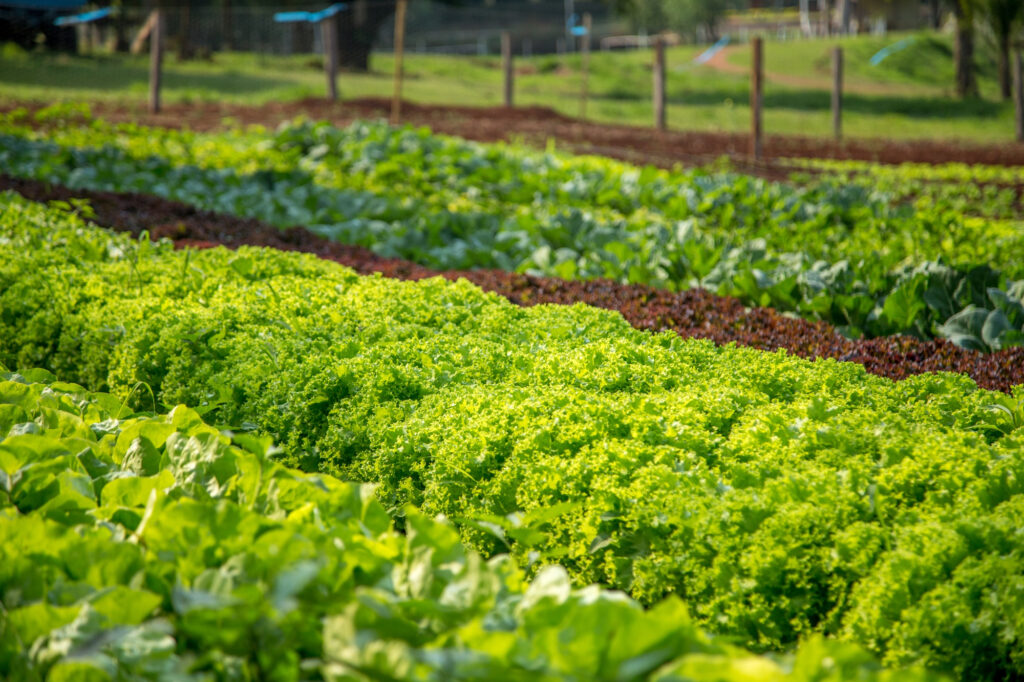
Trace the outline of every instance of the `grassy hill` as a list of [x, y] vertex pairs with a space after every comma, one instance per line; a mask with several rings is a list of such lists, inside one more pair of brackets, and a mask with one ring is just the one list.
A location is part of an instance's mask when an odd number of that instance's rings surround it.
[[[830, 49], [840, 43], [846, 52], [845, 134], [856, 137], [956, 138], [990, 143], [1013, 138], [1013, 106], [997, 101], [992, 63], [983, 55], [979, 59], [982, 99], [963, 102], [952, 97], [952, 49], [949, 35], [922, 34], [766, 43], [765, 130], [771, 133], [830, 135]], [[180, 62], [166, 60], [165, 97], [167, 101], [214, 100], [255, 103], [284, 100], [323, 93], [324, 87], [319, 58], [313, 55], [286, 57], [231, 53], [214, 55], [211, 61]], [[0, 50], [0, 101], [107, 99], [142, 101], [147, 90], [147, 58], [104, 54], [85, 57], [24, 53], [11, 45]], [[686, 45], [668, 51], [669, 126], [677, 129], [742, 131], [749, 128], [748, 85], [749, 45], [731, 45], [714, 65], [697, 65], [692, 60], [703, 49]], [[501, 101], [500, 59], [495, 56], [463, 57], [411, 54], [406, 57], [406, 98], [429, 104], [496, 105]], [[651, 122], [651, 55], [649, 51], [593, 53], [591, 64], [589, 117], [599, 121], [643, 125]], [[517, 59], [516, 104], [548, 106], [571, 116], [579, 113], [580, 57], [548, 55]], [[390, 53], [374, 54], [370, 74], [341, 74], [338, 87], [342, 97], [385, 96], [392, 92]], [[870, 57], [881, 48], [907, 38], [913, 41], [876, 67], [869, 64]]]

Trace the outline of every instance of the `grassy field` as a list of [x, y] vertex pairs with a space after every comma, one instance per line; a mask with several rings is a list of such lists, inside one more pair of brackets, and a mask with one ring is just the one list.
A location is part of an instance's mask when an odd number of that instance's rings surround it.
[[[847, 65], [844, 129], [847, 135], [861, 137], [953, 138], [991, 142], [1012, 139], [1013, 107], [996, 100], [992, 65], [980, 58], [982, 99], [961, 102], [951, 97], [952, 65], [950, 37], [934, 34], [918, 34], [911, 45], [874, 68], [867, 61], [880, 48], [908, 36], [843, 38]], [[165, 97], [168, 101], [223, 100], [256, 104], [321, 94], [325, 90], [317, 56], [281, 57], [231, 53], [214, 55], [213, 60], [178, 63], [172, 56], [166, 61]], [[7, 45], [0, 53], [0, 100], [32, 99], [41, 100], [120, 99], [142, 101], [147, 91], [147, 58], [106, 55], [79, 57], [24, 53]], [[741, 69], [750, 63], [749, 45], [735, 45], [725, 51], [726, 70], [692, 62], [701, 48], [681, 47], [668, 50], [669, 125], [675, 129], [743, 131], [749, 127], [748, 78]], [[770, 133], [830, 135], [830, 51], [836, 40], [766, 44], [765, 128]], [[414, 101], [436, 104], [483, 105], [501, 104], [500, 60], [496, 57], [455, 57], [412, 54], [407, 57], [405, 96]], [[649, 51], [592, 54], [588, 117], [599, 121], [646, 125], [651, 121]], [[517, 59], [516, 104], [544, 105], [573, 116], [579, 114], [579, 57], [572, 55]], [[376, 54], [369, 74], [342, 74], [338, 80], [342, 98], [391, 95], [391, 55]]]

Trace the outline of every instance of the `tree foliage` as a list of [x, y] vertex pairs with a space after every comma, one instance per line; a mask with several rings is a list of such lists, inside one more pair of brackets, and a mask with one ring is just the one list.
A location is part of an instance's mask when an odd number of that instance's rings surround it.
[[740, 7], [742, 3], [737, 0], [618, 0], [617, 9], [630, 19], [635, 29], [649, 31], [672, 30], [678, 32], [685, 38], [693, 38], [699, 29], [703, 29], [709, 37], [716, 38], [718, 34], [718, 23], [727, 10]]
[[1001, 97], [1005, 100], [1010, 98], [1011, 93], [1010, 55], [1011, 43], [1015, 32], [1019, 31], [1024, 20], [1024, 3], [1020, 0], [975, 0], [978, 5], [979, 13], [989, 31], [994, 42], [997, 56], [998, 76]]

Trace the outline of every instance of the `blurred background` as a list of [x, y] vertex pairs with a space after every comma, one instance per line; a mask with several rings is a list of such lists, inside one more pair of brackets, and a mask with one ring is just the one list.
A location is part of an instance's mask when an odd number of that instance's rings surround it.
[[[582, 72], [580, 24], [590, 15], [587, 118], [600, 122], [651, 125], [652, 45], [656, 35], [667, 44], [667, 116], [670, 129], [741, 132], [749, 127], [750, 38], [765, 38], [765, 127], [772, 134], [830, 135], [831, 47], [841, 45], [845, 50], [844, 129], [851, 136], [937, 137], [989, 141], [1013, 138], [1012, 55], [1020, 43], [1024, 14], [1023, 0], [578, 0], [410, 0], [406, 24], [404, 96], [411, 101], [430, 105], [493, 106], [502, 104], [501, 35], [508, 32], [515, 61], [515, 105], [547, 107], [564, 115], [578, 115]], [[166, 57], [163, 90], [167, 102], [224, 102], [256, 105], [322, 95], [324, 53], [321, 27], [308, 22], [276, 23], [273, 15], [285, 10], [321, 10], [326, 5], [285, 0], [271, 3], [251, 0], [85, 3], [75, 0], [0, 0], [0, 102], [84, 100], [137, 101], [145, 97], [148, 77], [147, 20], [155, 7], [163, 8]], [[353, 0], [332, 18], [337, 30], [338, 89], [343, 100], [391, 95], [396, 0]], [[91, 14], [101, 18], [59, 27], [59, 21]]]

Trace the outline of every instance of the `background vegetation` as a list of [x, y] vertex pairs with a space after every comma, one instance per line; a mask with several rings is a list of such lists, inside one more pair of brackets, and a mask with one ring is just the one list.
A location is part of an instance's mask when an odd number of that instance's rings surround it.
[[[770, 134], [831, 135], [829, 50], [838, 42], [847, 50], [847, 82], [843, 132], [854, 137], [954, 138], [991, 142], [1013, 138], [1013, 104], [999, 101], [995, 60], [978, 58], [980, 98], [961, 100], [955, 98], [952, 36], [923, 32], [907, 47], [873, 68], [867, 61], [878, 50], [908, 36], [902, 34], [766, 44], [765, 129]], [[147, 58], [122, 55], [73, 56], [29, 53], [8, 44], [0, 54], [0, 105], [26, 99], [50, 101], [113, 99], [141, 105], [147, 93]], [[284, 57], [219, 52], [206, 61], [165, 62], [164, 99], [169, 102], [202, 100], [259, 103], [323, 95], [324, 89], [320, 58], [312, 55]], [[669, 127], [688, 130], [747, 131], [749, 78], [742, 70], [750, 63], [748, 46], [728, 47], [725, 57], [736, 73], [692, 62], [703, 48], [685, 45], [668, 50]], [[406, 57], [405, 96], [412, 101], [433, 104], [492, 106], [501, 104], [500, 58], [411, 54]], [[602, 122], [648, 125], [652, 121], [650, 51], [596, 52], [591, 57], [589, 117]], [[517, 57], [516, 104], [548, 106], [566, 115], [577, 115], [580, 78], [578, 55]], [[342, 98], [391, 95], [393, 62], [389, 53], [374, 54], [369, 73], [341, 74], [338, 87]]]

